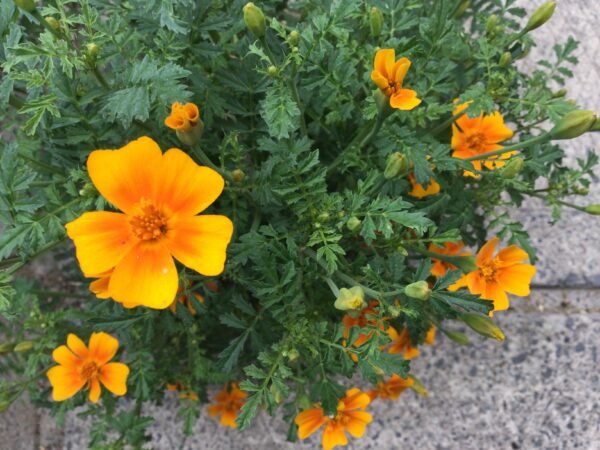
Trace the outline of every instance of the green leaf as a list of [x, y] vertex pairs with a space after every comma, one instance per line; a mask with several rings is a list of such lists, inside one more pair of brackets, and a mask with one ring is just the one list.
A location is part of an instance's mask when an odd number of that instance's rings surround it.
[[298, 120], [300, 116], [300, 111], [297, 105], [292, 98], [288, 90], [283, 83], [278, 83], [267, 90], [267, 94], [261, 105], [261, 114], [267, 126], [270, 136], [279, 139], [288, 138], [299, 126]]

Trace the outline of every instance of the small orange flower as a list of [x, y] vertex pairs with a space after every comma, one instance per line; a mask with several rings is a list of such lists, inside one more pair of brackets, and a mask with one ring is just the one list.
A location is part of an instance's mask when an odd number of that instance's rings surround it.
[[408, 193], [409, 195], [420, 199], [429, 196], [434, 195], [440, 192], [440, 185], [432, 178], [430, 179], [428, 184], [425, 187], [417, 182], [415, 177], [413, 173], [410, 173], [408, 177], [412, 187], [412, 190]]
[[179, 382], [169, 383], [166, 386], [168, 391], [176, 391], [180, 392], [179, 397], [181, 399], [189, 399], [193, 401], [198, 401], [199, 399], [198, 395], [193, 391], [186, 388], [183, 384]]
[[52, 397], [54, 401], [62, 401], [70, 398], [83, 388], [89, 390], [89, 400], [94, 403], [98, 402], [101, 394], [101, 384], [115, 395], [122, 396], [127, 392], [126, 382], [129, 372], [128, 366], [122, 363], [114, 362], [109, 362], [115, 355], [119, 346], [118, 340], [106, 333], [92, 333], [87, 347], [80, 338], [73, 334], [69, 334], [67, 338], [67, 345], [61, 345], [53, 351], [52, 357], [59, 365], [49, 369], [47, 373], [48, 378], [53, 388]]
[[424, 342], [430, 346], [434, 345], [437, 331], [436, 327], [432, 325], [427, 332], [425, 338]]
[[[490, 115], [486, 115], [482, 112], [479, 117], [470, 118], [467, 114], [460, 116], [452, 126], [452, 137], [451, 144], [453, 151], [452, 156], [458, 158], [463, 159], [504, 148], [499, 143], [512, 137], [514, 132], [506, 126], [502, 116], [498, 111]], [[482, 164], [489, 170], [501, 167], [506, 163], [503, 161], [509, 158], [517, 152], [508, 152], [497, 156], [488, 157], [487, 160], [475, 160], [470, 162], [477, 171], [482, 171]], [[458, 114], [468, 107], [467, 103], [457, 106], [454, 115]], [[476, 176], [471, 172], [465, 172], [465, 175], [472, 176]]]
[[406, 89], [402, 87], [405, 76], [411, 65], [411, 61], [404, 57], [395, 62], [395, 49], [381, 49], [377, 51], [374, 61], [374, 69], [371, 73], [371, 79], [384, 94], [390, 98], [390, 107], [402, 110], [412, 110], [421, 103], [421, 99], [417, 98], [417, 91]]
[[[431, 252], [439, 253], [443, 255], [452, 256], [468, 256], [472, 253], [461, 251], [465, 244], [461, 241], [456, 242], [458, 243], [448, 242], [444, 243], [443, 247], [439, 247], [433, 243], [430, 244], [428, 250]], [[458, 269], [455, 265], [449, 263], [438, 259], [432, 258], [433, 264], [431, 270], [432, 276], [441, 277], [445, 275], [447, 271]]]
[[535, 266], [523, 263], [528, 259], [527, 253], [516, 245], [512, 245], [500, 250], [496, 256], [492, 256], [500, 239], [494, 237], [481, 248], [476, 258], [476, 264], [479, 269], [465, 275], [448, 289], [453, 291], [466, 286], [472, 294], [479, 294], [483, 299], [493, 300], [494, 308], [490, 315], [495, 311], [508, 309], [510, 303], [506, 292], [519, 296], [527, 296], [530, 292], [530, 283], [536, 272]]
[[221, 415], [220, 422], [221, 425], [227, 427], [237, 428], [237, 424], [235, 421], [241, 408], [244, 404], [247, 397], [247, 393], [239, 389], [238, 383], [230, 383], [229, 386], [225, 385], [224, 389], [219, 392], [215, 397], [216, 404], [210, 405], [208, 408], [208, 414], [212, 417], [219, 415]]
[[[376, 308], [379, 303], [375, 300], [371, 300], [368, 306], [359, 311], [357, 315], [346, 314], [342, 319], [344, 327], [343, 336], [344, 340], [342, 345], [346, 346], [346, 341], [349, 337], [351, 328], [354, 327], [364, 328], [371, 327], [378, 327], [382, 332], [384, 329], [384, 323], [378, 319], [378, 313]], [[359, 347], [363, 345], [373, 337], [375, 330], [373, 329], [367, 333], [360, 333], [356, 339], [351, 345], [355, 347]], [[350, 352], [350, 357], [354, 362], [358, 362], [358, 358], [355, 353]]]
[[[196, 311], [191, 301], [189, 294], [186, 293], [182, 286], [178, 289], [176, 298], [169, 306], [170, 311], [174, 314], [176, 314], [176, 303], [178, 302], [186, 307], [192, 316], [196, 315]], [[199, 294], [194, 292], [193, 295], [200, 303], [204, 303], [204, 298]]]
[[193, 103], [182, 104], [176, 101], [172, 106], [170, 115], [165, 120], [165, 125], [174, 130], [182, 132], [188, 132], [200, 122], [200, 115], [199, 108]]
[[224, 180], [216, 171], [196, 164], [188, 155], [178, 149], [171, 149], [163, 154], [157, 144], [149, 137], [143, 137], [118, 150], [96, 150], [89, 155], [87, 166], [91, 180], [102, 195], [124, 213], [104, 211], [88, 212], [66, 225], [67, 233], [74, 242], [78, 261], [85, 276], [98, 279], [89, 287], [99, 296], [110, 297], [127, 307], [142, 306], [159, 309], [167, 308], [175, 298], [179, 282], [173, 257], [186, 266], [206, 276], [215, 276], [223, 271], [226, 258], [226, 249], [233, 233], [233, 224], [227, 217], [219, 215], [198, 215], [218, 198], [224, 188]]
[[394, 373], [387, 381], [381, 381], [377, 384], [377, 388], [369, 391], [369, 395], [372, 401], [378, 397], [384, 400], [396, 400], [402, 392], [414, 385], [414, 380], [410, 378], [405, 379]]
[[337, 414], [332, 417], [325, 416], [322, 408], [318, 406], [314, 408], [303, 411], [296, 416], [295, 422], [298, 427], [298, 435], [299, 439], [305, 439], [311, 435], [324, 425], [326, 426], [323, 432], [322, 443], [324, 450], [330, 450], [339, 445], [343, 446], [348, 444], [346, 429], [354, 438], [359, 438], [363, 436], [366, 430], [366, 426], [372, 421], [372, 415], [363, 410], [368, 406], [371, 401], [369, 395], [356, 388], [352, 388], [347, 391], [345, 397], [339, 400], [337, 407]]
[[405, 360], [409, 360], [419, 356], [420, 352], [418, 348], [412, 344], [408, 330], [409, 329], [404, 328], [400, 334], [394, 327], [390, 326], [387, 331], [390, 338], [392, 342], [388, 350], [388, 353], [393, 354], [397, 354], [402, 353]]

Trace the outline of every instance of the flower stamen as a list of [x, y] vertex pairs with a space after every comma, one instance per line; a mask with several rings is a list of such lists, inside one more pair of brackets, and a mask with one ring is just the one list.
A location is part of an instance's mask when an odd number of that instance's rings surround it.
[[146, 202], [142, 201], [140, 205], [141, 214], [136, 215], [131, 218], [130, 223], [134, 235], [141, 240], [146, 241], [154, 241], [164, 236], [167, 232], [167, 220], [164, 214], [158, 210], [155, 206]]

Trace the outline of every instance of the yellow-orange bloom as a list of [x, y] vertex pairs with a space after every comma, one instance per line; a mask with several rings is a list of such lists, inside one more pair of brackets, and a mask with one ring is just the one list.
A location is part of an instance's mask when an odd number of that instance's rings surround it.
[[417, 182], [415, 177], [413, 173], [410, 173], [408, 177], [412, 187], [411, 191], [408, 193], [409, 195], [420, 199], [429, 196], [434, 195], [440, 192], [440, 185], [432, 178], [430, 179], [428, 184], [425, 187]]
[[388, 349], [388, 353], [393, 354], [397, 354], [402, 353], [405, 360], [409, 360], [419, 356], [420, 352], [418, 348], [412, 344], [408, 330], [405, 328], [399, 333], [394, 327], [390, 326], [387, 331], [392, 343]]
[[124, 213], [103, 211], [88, 212], [66, 225], [68, 235], [74, 241], [78, 261], [85, 276], [98, 279], [89, 287], [99, 296], [110, 297], [127, 307], [144, 306], [159, 309], [167, 308], [174, 301], [179, 283], [174, 258], [186, 266], [206, 276], [215, 276], [223, 271], [226, 258], [226, 249], [233, 232], [233, 224], [227, 217], [219, 215], [197, 215], [213, 203], [220, 195], [224, 186], [224, 179], [213, 169], [197, 165], [186, 153], [174, 148], [163, 154], [155, 141], [143, 136], [118, 150], [96, 150], [89, 155], [87, 166], [91, 180], [102, 195]]
[[[443, 255], [452, 256], [468, 256], [472, 253], [461, 251], [465, 244], [461, 241], [456, 242], [458, 243], [448, 242], [444, 243], [443, 247], [439, 247], [433, 243], [430, 244], [428, 250], [431, 252], [439, 253]], [[433, 264], [431, 270], [432, 276], [441, 277], [445, 275], [447, 271], [457, 269], [456, 265], [438, 259], [432, 258]]]
[[239, 389], [238, 383], [231, 383], [227, 385], [215, 396], [215, 404], [208, 406], [208, 414], [212, 417], [220, 415], [220, 425], [227, 427], [237, 428], [237, 425], [235, 421], [241, 408], [244, 404], [247, 397], [247, 393]]
[[[346, 341], [349, 337], [351, 328], [354, 327], [364, 328], [371, 327], [373, 328], [378, 327], [382, 332], [384, 329], [383, 321], [378, 321], [378, 312], [376, 308], [379, 303], [375, 300], [371, 300], [368, 306], [362, 309], [357, 313], [346, 314], [342, 319], [344, 327], [343, 336], [344, 340], [342, 345], [347, 346]], [[363, 345], [373, 337], [376, 330], [372, 329], [366, 333], [360, 333], [356, 339], [352, 344], [355, 347], [359, 347]], [[350, 357], [354, 362], [358, 362], [358, 358], [355, 353], [350, 352]]]
[[523, 263], [528, 259], [527, 253], [516, 245], [509, 246], [499, 251], [495, 257], [494, 252], [500, 239], [494, 237], [481, 248], [476, 258], [478, 269], [465, 275], [448, 289], [453, 291], [466, 286], [472, 294], [479, 294], [482, 298], [494, 301], [494, 307], [493, 311], [506, 310], [510, 306], [507, 292], [518, 296], [527, 296], [530, 292], [530, 283], [536, 272], [535, 266]]
[[396, 400], [403, 391], [414, 385], [414, 379], [410, 378], [405, 379], [394, 373], [387, 381], [380, 381], [377, 385], [376, 389], [369, 391], [369, 395], [372, 400], [379, 398], [386, 400]]
[[346, 396], [338, 401], [336, 416], [331, 417], [325, 416], [322, 407], [317, 407], [303, 411], [296, 416], [295, 422], [298, 427], [298, 435], [299, 439], [304, 439], [308, 437], [318, 430], [321, 426], [325, 425], [322, 438], [323, 450], [330, 450], [339, 445], [343, 446], [348, 444], [346, 433], [347, 430], [353, 437], [358, 438], [362, 437], [366, 431], [366, 427], [372, 420], [372, 416], [364, 410], [371, 401], [369, 395], [356, 388], [352, 388], [346, 392]]
[[371, 79], [384, 94], [390, 98], [390, 107], [402, 110], [412, 110], [421, 103], [421, 99], [417, 98], [417, 94], [415, 90], [405, 89], [402, 87], [405, 76], [411, 65], [411, 61], [404, 57], [395, 62], [395, 49], [381, 49], [376, 52], [374, 63], [374, 69], [371, 73]]
[[89, 400], [95, 403], [99, 400], [101, 393], [101, 384], [115, 395], [122, 396], [127, 392], [126, 382], [129, 372], [128, 366], [122, 363], [114, 362], [109, 362], [115, 355], [119, 346], [118, 340], [106, 333], [102, 332], [91, 334], [88, 347], [79, 337], [70, 333], [67, 338], [67, 345], [61, 345], [53, 351], [52, 357], [59, 365], [49, 369], [47, 373], [48, 378], [53, 388], [52, 397], [54, 401], [62, 401], [70, 398], [83, 388], [89, 391]]
[[165, 120], [165, 125], [174, 130], [182, 132], [188, 132], [199, 123], [200, 117], [200, 112], [198, 107], [193, 103], [182, 104], [176, 101], [172, 106], [170, 115]]
[[[452, 156], [457, 158], [464, 159], [504, 148], [499, 143], [512, 137], [514, 132], [505, 125], [502, 115], [497, 111], [490, 115], [486, 115], [482, 113], [477, 117], [471, 118], [465, 114], [458, 118], [452, 126], [452, 137], [451, 144], [453, 151]], [[476, 170], [481, 171], [483, 165], [490, 170], [501, 167], [506, 163], [503, 160], [510, 158], [516, 152], [509, 152], [496, 156], [489, 157], [484, 160], [478, 160], [470, 161]], [[458, 114], [469, 106], [465, 103], [456, 107], [455, 114]], [[465, 175], [474, 176], [472, 172], [466, 172]]]

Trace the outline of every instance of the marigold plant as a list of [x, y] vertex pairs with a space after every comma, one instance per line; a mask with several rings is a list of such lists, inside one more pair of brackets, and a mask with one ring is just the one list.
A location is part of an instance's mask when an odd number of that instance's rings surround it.
[[560, 141], [600, 129], [596, 114], [571, 102], [561, 84], [574, 73], [576, 41], [556, 44], [554, 59], [542, 61], [531, 74], [519, 68], [556, 6], [551, 1], [533, 14], [513, 5], [512, 0], [324, 0], [241, 2], [56, 0], [52, 2], [0, 0], [0, 117], [2, 121], [0, 157], [0, 411], [24, 394], [59, 418], [75, 408], [95, 421], [89, 448], [153, 447], [147, 430], [153, 418], [141, 416], [146, 404], [162, 405], [166, 396], [180, 403], [177, 418], [189, 435], [198, 417], [208, 415], [234, 433], [249, 428], [257, 414], [278, 414], [289, 424], [288, 440], [305, 439], [328, 450], [369, 434], [370, 401], [402, 401], [401, 395], [426, 394], [426, 376], [411, 368], [412, 358], [426, 358], [436, 339], [478, 344], [471, 334], [502, 341], [506, 336], [493, 320], [513, 302], [525, 302], [535, 279], [536, 252], [523, 225], [510, 216], [529, 196], [544, 199], [558, 221], [562, 207], [598, 214], [600, 207], [584, 200], [598, 159], [593, 152], [567, 167]]

